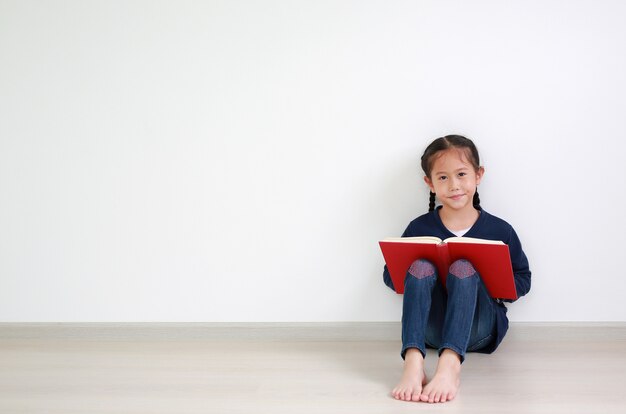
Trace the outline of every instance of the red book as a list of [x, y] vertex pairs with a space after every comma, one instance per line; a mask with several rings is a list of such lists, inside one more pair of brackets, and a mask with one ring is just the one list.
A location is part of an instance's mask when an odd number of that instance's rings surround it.
[[418, 259], [426, 259], [436, 265], [441, 282], [445, 285], [445, 280], [451, 263], [459, 259], [465, 259], [471, 262], [479, 274], [489, 293], [493, 298], [510, 299], [515, 300], [517, 296], [508, 245], [500, 241], [487, 240], [463, 237], [453, 237], [443, 240], [436, 237], [408, 237], [404, 238], [388, 238], [379, 242], [390, 275], [397, 293], [404, 293], [404, 279], [408, 269], [412, 262]]

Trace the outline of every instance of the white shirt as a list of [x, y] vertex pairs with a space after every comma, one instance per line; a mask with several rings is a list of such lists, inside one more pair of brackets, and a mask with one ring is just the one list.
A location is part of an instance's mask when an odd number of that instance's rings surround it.
[[455, 236], [460, 237], [461, 237], [469, 231], [471, 227], [457, 231], [454, 231], [450, 230]]

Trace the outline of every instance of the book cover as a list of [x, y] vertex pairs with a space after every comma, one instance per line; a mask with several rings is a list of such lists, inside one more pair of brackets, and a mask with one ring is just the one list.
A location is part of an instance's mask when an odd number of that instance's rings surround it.
[[508, 246], [504, 243], [485, 240], [465, 238], [451, 238], [443, 241], [432, 237], [416, 238], [392, 238], [383, 240], [379, 242], [387, 267], [397, 293], [404, 293], [404, 278], [412, 262], [418, 259], [426, 259], [436, 265], [439, 277], [444, 286], [449, 267], [455, 260], [464, 259], [469, 260], [478, 272], [490, 295], [494, 298], [508, 299], [515, 300], [517, 296]]

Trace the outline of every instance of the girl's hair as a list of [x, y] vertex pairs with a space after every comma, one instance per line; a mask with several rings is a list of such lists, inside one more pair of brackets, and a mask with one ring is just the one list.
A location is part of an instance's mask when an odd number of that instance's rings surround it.
[[[478, 151], [474, 143], [469, 139], [463, 136], [457, 135], [449, 135], [435, 139], [427, 148], [421, 158], [421, 166], [426, 176], [430, 178], [433, 166], [438, 154], [442, 151], [453, 148], [462, 149], [475, 170], [478, 171], [480, 167], [480, 163]], [[476, 191], [473, 200], [473, 205], [477, 210], [481, 210], [478, 191]], [[433, 211], [435, 207], [435, 193], [430, 192], [429, 207], [429, 211]]]

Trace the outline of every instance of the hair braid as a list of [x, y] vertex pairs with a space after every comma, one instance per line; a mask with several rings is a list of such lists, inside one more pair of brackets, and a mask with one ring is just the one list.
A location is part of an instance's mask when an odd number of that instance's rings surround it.
[[476, 190], [476, 191], [473, 198], [473, 207], [477, 210], [482, 210], [482, 208], [480, 206], [480, 200], [478, 190]]
[[429, 206], [429, 212], [434, 211], [435, 207], [435, 198], [436, 194], [431, 191], [430, 193]]

